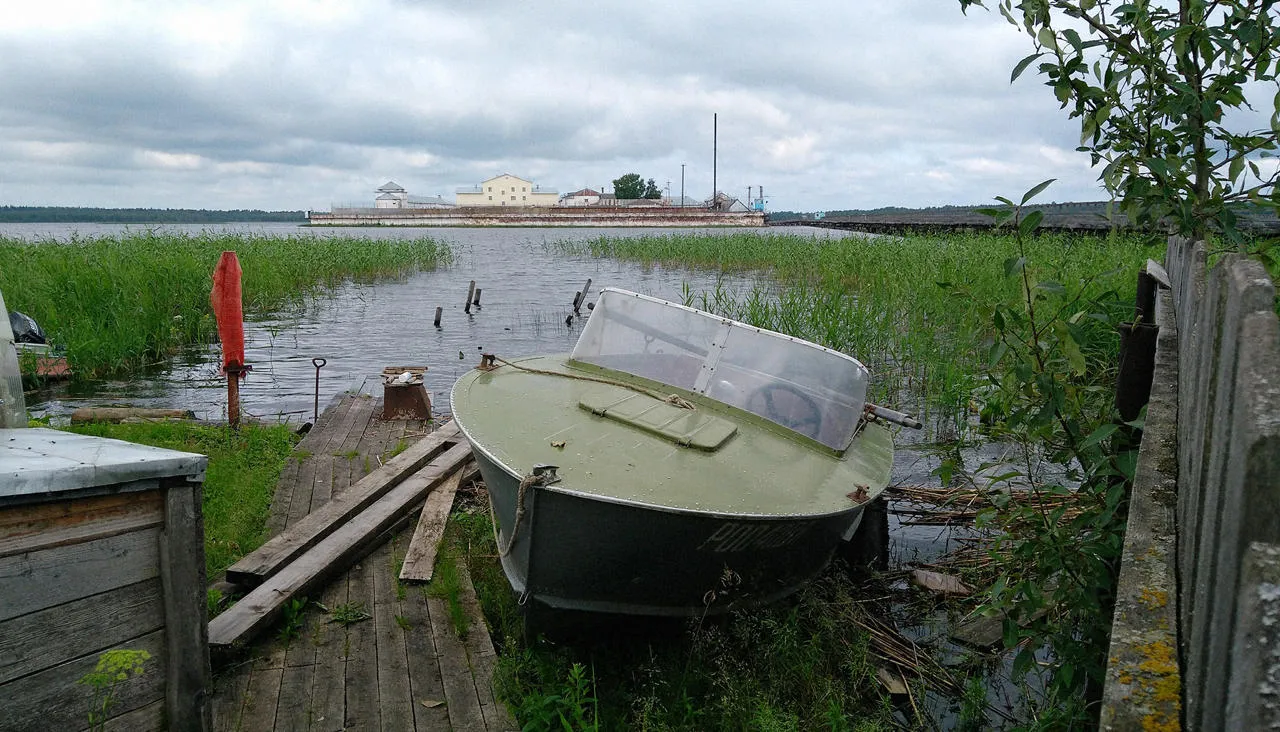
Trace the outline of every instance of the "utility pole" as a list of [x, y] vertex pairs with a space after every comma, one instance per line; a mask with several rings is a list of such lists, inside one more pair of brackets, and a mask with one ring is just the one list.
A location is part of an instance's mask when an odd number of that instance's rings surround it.
[[713, 209], [716, 205], [717, 187], [718, 137], [718, 113], [713, 113], [713, 180], [712, 203]]
[[680, 207], [684, 207], [685, 193], [685, 168], [686, 164], [682, 163], [681, 166], [681, 192]]

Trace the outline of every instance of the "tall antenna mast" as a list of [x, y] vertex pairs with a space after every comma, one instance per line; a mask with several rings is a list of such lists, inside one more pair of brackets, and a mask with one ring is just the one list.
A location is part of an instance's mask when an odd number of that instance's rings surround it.
[[713, 113], [713, 180], [712, 203], [715, 207], [717, 192], [717, 167], [718, 145], [718, 113]]

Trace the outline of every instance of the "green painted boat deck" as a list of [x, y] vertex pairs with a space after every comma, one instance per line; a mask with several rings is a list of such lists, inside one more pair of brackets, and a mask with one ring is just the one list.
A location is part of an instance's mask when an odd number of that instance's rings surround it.
[[[459, 379], [452, 393], [455, 418], [474, 445], [524, 476], [537, 464], [557, 465], [562, 480], [549, 489], [583, 493], [610, 500], [736, 516], [773, 516], [826, 515], [853, 507], [849, 494], [862, 486], [873, 497], [887, 484], [894, 456], [890, 431], [879, 425], [867, 425], [840, 458], [818, 444], [753, 415], [686, 392], [678, 394], [697, 406], [693, 413], [632, 390], [588, 380], [533, 373], [504, 364], [491, 371], [473, 370]], [[602, 378], [601, 371], [573, 368], [566, 354], [513, 360], [521, 367], [596, 379]], [[636, 384], [636, 378], [621, 374], [604, 377]]]

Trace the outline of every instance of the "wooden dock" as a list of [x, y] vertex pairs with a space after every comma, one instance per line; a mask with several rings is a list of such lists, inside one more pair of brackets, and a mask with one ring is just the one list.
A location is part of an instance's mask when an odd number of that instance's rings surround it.
[[[468, 634], [460, 639], [451, 627], [445, 601], [427, 596], [426, 586], [402, 584], [397, 577], [414, 527], [412, 522], [323, 589], [302, 614], [298, 636], [286, 643], [271, 632], [255, 642], [243, 659], [215, 669], [213, 715], [215, 731], [310, 730], [322, 732], [342, 730], [515, 730], [517, 724], [492, 692], [492, 671], [497, 659], [472, 588], [464, 573], [463, 604], [473, 617]], [[382, 464], [391, 453], [422, 438], [433, 426], [423, 421], [382, 421], [380, 400], [365, 395], [346, 394], [329, 407], [297, 448], [280, 479], [268, 523], [271, 536], [296, 523]], [[344, 625], [333, 617], [364, 617], [369, 617]]]

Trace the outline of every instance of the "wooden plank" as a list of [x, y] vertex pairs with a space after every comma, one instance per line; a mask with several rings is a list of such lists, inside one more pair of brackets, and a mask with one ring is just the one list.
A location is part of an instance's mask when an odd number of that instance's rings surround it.
[[374, 602], [372, 610], [376, 644], [378, 696], [381, 713], [380, 722], [381, 729], [390, 732], [401, 732], [412, 729], [414, 725], [413, 701], [411, 694], [405, 636], [406, 631], [400, 623], [407, 622], [403, 614], [401, 601], [397, 597], [398, 583], [396, 579], [396, 545], [405, 541], [399, 537], [370, 557], [366, 563], [372, 565], [374, 577]]
[[284, 648], [273, 643], [271, 651], [268, 655], [253, 662], [241, 723], [241, 728], [245, 730], [274, 730], [283, 673]]
[[0, 585], [5, 589], [0, 595], [0, 621], [58, 605], [126, 585], [154, 578], [159, 575], [159, 528], [150, 528], [106, 538], [0, 558]]
[[409, 627], [406, 632], [407, 668], [414, 708], [414, 729], [418, 732], [426, 732], [448, 728], [449, 716], [447, 707], [443, 704], [434, 704], [445, 700], [445, 696], [424, 588], [410, 588], [402, 605], [404, 616]]
[[[376, 730], [380, 729], [380, 707], [378, 681], [379, 672], [376, 651], [376, 639], [374, 622], [367, 620], [348, 625], [347, 630], [346, 695], [344, 724], [347, 729]], [[371, 556], [366, 558], [350, 572], [348, 604], [361, 605], [367, 613], [374, 609], [374, 571], [378, 562]]]
[[434, 488], [460, 467], [471, 454], [468, 444], [456, 444], [412, 476], [401, 483], [356, 517], [348, 521], [249, 593], [232, 607], [213, 620], [209, 627], [209, 643], [214, 646], [228, 646], [246, 639], [274, 621], [287, 601], [295, 597], [304, 596], [323, 586], [324, 581], [358, 559], [379, 535], [397, 523]]
[[252, 587], [259, 584], [372, 504], [396, 485], [431, 461], [434, 457], [460, 441], [456, 427], [452, 430], [441, 430], [423, 439], [353, 486], [340, 497], [329, 501], [233, 565], [227, 572], [227, 580]]
[[241, 718], [251, 673], [251, 665], [246, 663], [237, 666], [214, 678], [211, 695], [212, 719], [212, 732], [238, 732], [241, 728]]
[[162, 699], [110, 719], [102, 727], [102, 732], [160, 732], [167, 729], [165, 722], [165, 705]]
[[273, 536], [281, 531], [285, 527], [288, 514], [294, 495], [298, 492], [299, 482], [299, 477], [302, 467], [301, 453], [295, 448], [294, 453], [289, 457], [276, 484], [266, 524], [267, 536]]
[[433, 575], [435, 561], [453, 503], [456, 491], [469, 474], [473, 475], [474, 463], [470, 463], [467, 467], [459, 471], [427, 497], [408, 548], [399, 576], [400, 581], [429, 582]]
[[71, 500], [51, 501], [12, 507], [0, 513], [0, 557], [111, 536], [161, 524], [163, 520], [162, 504], [163, 496], [159, 490], [103, 495]]
[[[358, 446], [374, 415], [374, 400], [368, 395], [358, 394], [351, 410], [351, 420], [333, 453], [335, 457], [332, 486], [332, 497], [339, 496], [356, 483], [364, 473], [358, 468], [361, 457]], [[313, 511], [317, 508], [313, 503]]]
[[[94, 670], [100, 654], [95, 652], [0, 686], [0, 730], [55, 730], [82, 729], [87, 726], [88, 712], [93, 702], [93, 689], [78, 680]], [[161, 666], [165, 653], [164, 631], [154, 631], [119, 644], [115, 648], [146, 651], [152, 657], [144, 664], [144, 672], [121, 683], [117, 688], [113, 716], [119, 716], [164, 698], [165, 675]]]
[[1262, 295], [1234, 319], [1239, 345], [1233, 371], [1235, 404], [1232, 410], [1233, 425], [1223, 433], [1221, 494], [1218, 508], [1222, 530], [1218, 537], [1217, 563], [1209, 575], [1213, 584], [1209, 609], [1210, 620], [1204, 688], [1202, 729], [1223, 729], [1221, 711], [1228, 703], [1227, 687], [1232, 667], [1242, 660], [1233, 655], [1231, 645], [1241, 591], [1239, 576], [1250, 542], [1280, 543], [1280, 434], [1280, 359], [1280, 325], [1273, 310], [1275, 295], [1263, 267], [1255, 261], [1238, 262], [1237, 280], [1250, 282]]
[[[347, 630], [337, 623], [321, 622], [310, 642], [316, 651], [311, 702], [309, 713], [310, 729], [325, 732], [344, 729], [345, 712], [347, 641]], [[326, 587], [321, 594], [321, 601], [327, 608], [335, 608], [349, 602], [349, 573], [344, 573]]]
[[151, 579], [18, 617], [0, 625], [0, 684], [118, 644], [164, 626], [164, 608], [160, 581]]
[[166, 717], [170, 732], [202, 732], [211, 726], [211, 712], [205, 696], [211, 677], [207, 638], [207, 614], [202, 501], [202, 485], [186, 483], [170, 487], [166, 492], [165, 511], [165, 527], [160, 536], [161, 579], [164, 590], [165, 621], [168, 655], [166, 693]]
[[464, 643], [455, 633], [449, 619], [449, 611], [443, 599], [427, 596], [426, 601], [428, 606], [433, 639], [438, 655], [441, 677], [450, 725], [457, 730], [485, 730], [486, 725], [481, 703]]
[[519, 730], [514, 718], [504, 704], [497, 701], [493, 688], [493, 675], [498, 659], [469, 571], [465, 565], [460, 565], [460, 601], [470, 620], [469, 631], [464, 641], [467, 651], [474, 683], [487, 730]]

